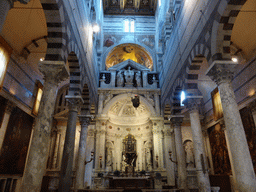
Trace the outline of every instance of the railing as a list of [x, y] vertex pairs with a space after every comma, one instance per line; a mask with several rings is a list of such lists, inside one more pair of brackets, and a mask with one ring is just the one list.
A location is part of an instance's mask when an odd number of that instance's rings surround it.
[[19, 187], [22, 176], [20, 175], [0, 175], [0, 191], [3, 192], [1, 191], [8, 192], [17, 192], [19, 191]]

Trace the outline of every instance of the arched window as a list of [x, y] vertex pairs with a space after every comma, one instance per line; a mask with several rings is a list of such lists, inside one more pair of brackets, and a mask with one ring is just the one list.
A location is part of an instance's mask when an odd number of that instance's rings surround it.
[[180, 101], [180, 106], [184, 106], [183, 102], [185, 99], [186, 98], [185, 93], [184, 91], [181, 92]]

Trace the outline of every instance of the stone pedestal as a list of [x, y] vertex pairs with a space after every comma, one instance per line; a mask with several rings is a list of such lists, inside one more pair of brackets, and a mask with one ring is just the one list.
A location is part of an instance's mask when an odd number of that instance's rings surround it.
[[230, 146], [230, 154], [231, 164], [233, 164], [233, 173], [235, 177], [237, 185], [240, 191], [247, 192], [255, 191], [256, 185], [255, 175], [251, 158], [243, 126], [241, 118], [235, 98], [235, 95], [231, 83], [235, 69], [238, 64], [234, 62], [230, 61], [215, 61], [209, 68], [206, 73], [211, 79], [215, 81], [218, 86], [219, 91], [223, 110], [223, 114], [226, 127], [226, 134], [228, 142]]
[[80, 139], [78, 153], [78, 160], [77, 165], [76, 176], [75, 189], [83, 189], [84, 187], [84, 178], [85, 170], [86, 152], [86, 148], [87, 134], [88, 126], [92, 117], [87, 115], [83, 115], [85, 116], [79, 116], [81, 126]]
[[39, 69], [44, 75], [45, 82], [44, 83], [43, 92], [37, 118], [35, 120], [34, 131], [31, 140], [30, 148], [29, 149], [25, 169], [23, 175], [23, 179], [21, 189], [22, 192], [36, 192], [40, 191], [41, 187], [42, 180], [45, 173], [48, 156], [48, 153], [50, 142], [52, 118], [56, 99], [56, 94], [59, 83], [67, 78], [68, 78], [68, 72], [65, 66], [65, 63], [61, 61], [44, 61], [39, 63]]
[[7, 128], [7, 124], [8, 126], [10, 116], [12, 111], [15, 106], [12, 102], [8, 101], [6, 106], [5, 113], [3, 118], [2, 123], [0, 130], [0, 151], [2, 147], [2, 146], [5, 136], [5, 135]]
[[200, 122], [199, 113], [199, 109], [198, 105], [199, 105], [202, 99], [202, 96], [187, 96], [186, 100], [183, 102], [189, 110], [191, 124], [191, 128], [193, 137], [194, 148], [195, 160], [197, 175], [197, 176], [199, 191], [209, 192], [211, 191], [209, 177], [206, 160], [205, 151], [204, 152], [205, 147], [204, 147], [202, 131]]
[[83, 102], [82, 97], [80, 96], [66, 96], [66, 98], [69, 103], [69, 110], [67, 126], [65, 140], [63, 152], [61, 168], [60, 175], [59, 186], [58, 191], [65, 192], [69, 192], [72, 184], [72, 170], [74, 151], [75, 138], [76, 126], [77, 118], [78, 108]]
[[178, 175], [178, 185], [179, 189], [183, 189], [186, 191], [188, 191], [187, 182], [187, 178], [186, 161], [185, 152], [182, 140], [181, 125], [181, 124], [183, 120], [183, 116], [181, 115], [174, 115], [176, 116], [172, 116], [171, 119], [170, 119], [174, 127], [175, 140], [176, 150], [177, 159]]

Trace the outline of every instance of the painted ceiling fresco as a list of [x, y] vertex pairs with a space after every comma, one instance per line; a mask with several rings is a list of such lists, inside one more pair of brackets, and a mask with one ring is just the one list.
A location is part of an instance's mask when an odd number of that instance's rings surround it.
[[138, 45], [132, 44], [121, 44], [123, 45], [116, 46], [108, 55], [106, 59], [106, 67], [107, 69], [111, 67], [124, 61], [129, 59], [134, 61], [140, 64], [145, 66], [151, 70], [152, 70], [153, 64], [152, 58], [151, 57], [147, 51], [145, 49]]

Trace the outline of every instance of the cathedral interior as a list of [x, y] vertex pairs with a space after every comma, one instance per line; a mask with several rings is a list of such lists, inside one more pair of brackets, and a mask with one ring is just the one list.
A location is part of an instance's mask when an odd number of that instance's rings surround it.
[[76, 192], [103, 191], [132, 192], [190, 191], [209, 192], [252, 192], [256, 191], [256, 45], [256, 0], [0, 0], [0, 192], [7, 192]]

